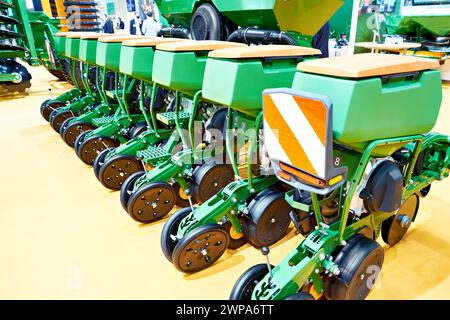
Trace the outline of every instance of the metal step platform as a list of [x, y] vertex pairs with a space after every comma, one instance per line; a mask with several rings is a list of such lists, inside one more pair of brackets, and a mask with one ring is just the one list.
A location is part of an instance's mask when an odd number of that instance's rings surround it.
[[146, 149], [137, 152], [137, 157], [141, 158], [145, 163], [153, 163], [166, 160], [167, 159], [171, 157], [171, 154], [169, 153], [163, 148], [161, 147], [151, 146]]
[[[162, 113], [158, 113], [156, 116], [158, 120], [166, 125], [171, 126], [175, 125], [175, 112], [166, 112]], [[182, 123], [183, 124], [189, 121], [190, 113], [185, 111], [180, 111], [178, 115], [181, 124]]]
[[95, 126], [99, 127], [103, 125], [111, 123], [113, 120], [113, 116], [103, 116], [105, 117], [100, 117], [92, 120], [92, 124]]

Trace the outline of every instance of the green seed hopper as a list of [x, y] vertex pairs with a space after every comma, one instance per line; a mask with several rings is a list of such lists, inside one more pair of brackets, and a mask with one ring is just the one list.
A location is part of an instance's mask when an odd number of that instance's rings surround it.
[[203, 80], [208, 54], [210, 51], [228, 47], [241, 47], [245, 45], [237, 43], [229, 43], [218, 41], [198, 41], [192, 42], [184, 41], [182, 42], [176, 42], [158, 45], [154, 61], [153, 76], [154, 82], [161, 85], [186, 94], [192, 96], [198, 91], [202, 89]]
[[[93, 84], [89, 82], [89, 66], [88, 62], [80, 58], [81, 46], [81, 37], [85, 35], [92, 38], [101, 36], [101, 34], [77, 32], [62, 32], [56, 34], [57, 50], [62, 53], [64, 58], [68, 65], [69, 76], [73, 81], [75, 87], [67, 92], [51, 100], [44, 102], [41, 106], [41, 112], [45, 119], [49, 112], [48, 120], [55, 131], [60, 133], [63, 123], [70, 118], [73, 118], [89, 111], [92, 105], [98, 100], [98, 96], [92, 90]], [[62, 47], [64, 44], [64, 52]]]
[[154, 81], [152, 75], [156, 46], [160, 44], [166, 43], [183, 41], [183, 39], [171, 38], [151, 38], [149, 39], [144, 39], [130, 40], [123, 43], [123, 47], [121, 51], [120, 62], [120, 72], [128, 75], [140, 80], [150, 82]]
[[[155, 47], [159, 44], [183, 40], [172, 38], [162, 38], [150, 37], [148, 38], [123, 41], [120, 53], [120, 73], [124, 75], [124, 84], [130, 79], [138, 80], [139, 94], [139, 108], [144, 117], [145, 121], [139, 129], [133, 134], [133, 138], [118, 147], [100, 154], [96, 159], [93, 166], [95, 175], [104, 186], [112, 190], [120, 190], [126, 179], [136, 173], [144, 170], [141, 159], [137, 158], [137, 153], [149, 148], [157, 148], [156, 144], [160, 144], [163, 141], [170, 138], [174, 130], [173, 124], [168, 126], [157, 122], [156, 117], [156, 113], [162, 113], [168, 109], [164, 106], [171, 103], [171, 91], [164, 90], [154, 85], [152, 75], [153, 63], [155, 52]], [[172, 143], [166, 143], [163, 150], [170, 154], [174, 146]]]
[[[285, 199], [295, 213], [304, 219], [292, 219], [297, 230], [304, 236], [299, 245], [273, 268], [267, 256], [267, 263], [256, 265], [247, 270], [235, 283], [229, 298], [239, 300], [311, 300], [324, 298], [332, 300], [358, 300], [366, 298], [380, 273], [384, 259], [384, 250], [376, 240], [380, 236], [391, 248], [402, 240], [418, 213], [420, 200], [428, 195], [432, 183], [448, 177], [450, 165], [450, 136], [429, 132], [436, 121], [441, 101], [441, 85], [437, 60], [395, 55], [362, 54], [309, 61], [298, 64], [299, 71], [291, 89], [281, 88], [264, 91], [264, 139], [272, 165], [278, 179], [294, 188], [286, 192]], [[270, 250], [264, 246], [261, 251], [266, 257]]]
[[[175, 104], [174, 111], [156, 114], [156, 118], [165, 125], [175, 124], [176, 129], [168, 143], [173, 143], [177, 144], [180, 139], [183, 150], [173, 156], [166, 149], [153, 147], [138, 152], [137, 156], [150, 166], [155, 167], [134, 181], [131, 185], [125, 184], [121, 191], [121, 203], [133, 219], [140, 222], [148, 223], [160, 219], [170, 212], [176, 203], [186, 206], [189, 202], [184, 192], [191, 192], [190, 183], [195, 179], [197, 172], [207, 176], [211, 169], [223, 178], [214, 185], [210, 180], [206, 181], [207, 186], [201, 183], [201, 192], [192, 192], [192, 201], [199, 202], [206, 201], [213, 193], [218, 191], [232, 179], [232, 174], [229, 166], [212, 162], [205, 163], [213, 158], [205, 149], [195, 147], [203, 142], [203, 136], [201, 141], [195, 140], [195, 134], [194, 121], [200, 121], [203, 127], [209, 118], [212, 124], [218, 114], [224, 115], [217, 106], [205, 103], [201, 95], [204, 74], [209, 52], [218, 49], [236, 47], [245, 47], [245, 44], [221, 41], [197, 41], [186, 40], [175, 42], [168, 42], [157, 45], [153, 63], [152, 80], [156, 85], [175, 92]], [[219, 122], [223, 128], [224, 117], [220, 117]], [[153, 200], [157, 202], [156, 206], [149, 205]], [[157, 189], [165, 190], [161, 196]], [[183, 131], [187, 128], [188, 136]], [[203, 192], [205, 187], [209, 192]], [[169, 184], [170, 180], [175, 183]], [[199, 177], [198, 182], [203, 179]]]
[[[277, 181], [273, 175], [265, 176], [254, 170], [255, 158], [258, 131], [261, 126], [262, 104], [261, 93], [267, 88], [291, 86], [299, 62], [321, 53], [317, 49], [283, 45], [267, 45], [232, 48], [213, 51], [209, 54], [204, 75], [202, 91], [203, 99], [228, 108], [227, 122], [226, 149], [236, 179], [208, 200], [193, 210], [182, 209], [170, 217], [164, 228], [161, 239], [162, 249], [166, 257], [182, 272], [197, 272], [208, 267], [220, 258], [227, 248], [237, 248], [248, 241], [256, 246], [270, 245], [282, 238], [289, 224], [289, 209], [280, 190], [272, 188]], [[235, 146], [230, 132], [236, 132], [248, 146], [246, 161], [247, 166], [246, 177], [239, 172], [236, 159], [240, 157], [233, 152], [244, 145]], [[221, 240], [214, 248], [207, 248], [208, 236]], [[205, 247], [203, 256], [194, 253], [201, 247]], [[246, 212], [246, 219], [240, 219], [242, 212]]]
[[301, 48], [295, 49], [290, 46], [276, 45], [267, 45], [262, 48], [256, 47], [249, 47], [218, 50], [210, 53], [205, 72], [205, 79], [203, 82], [203, 95], [204, 99], [229, 107], [244, 114], [255, 117], [262, 111], [262, 103], [260, 96], [263, 90], [267, 88], [290, 86], [292, 82], [298, 62], [306, 56], [320, 54], [319, 50], [308, 48]]
[[[362, 151], [372, 140], [424, 133], [431, 130], [434, 126], [439, 112], [442, 96], [440, 72], [435, 70], [420, 72], [429, 61], [408, 60], [403, 57], [376, 55], [354, 55], [354, 69], [349, 67], [345, 70], [341, 70], [339, 66], [339, 58], [322, 61], [312, 61], [298, 66], [302, 72], [296, 74], [292, 88], [319, 94], [326, 94], [333, 102], [334, 108], [333, 129], [335, 141]], [[392, 145], [388, 148], [380, 148], [377, 153], [387, 155], [392, 153]], [[370, 66], [359, 72], [360, 65], [370, 60], [371, 56], [373, 59]]]
[[115, 36], [106, 36], [100, 39], [97, 46], [96, 59], [96, 64], [107, 68], [116, 72], [119, 72], [120, 68], [120, 61], [122, 45], [123, 41], [139, 39], [145, 39], [145, 36], [123, 36], [119, 35]]

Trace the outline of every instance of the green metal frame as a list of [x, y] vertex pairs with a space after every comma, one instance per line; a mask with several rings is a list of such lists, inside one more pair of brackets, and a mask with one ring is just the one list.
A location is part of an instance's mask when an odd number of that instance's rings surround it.
[[263, 115], [261, 111], [254, 120], [242, 114], [238, 115], [232, 108], [228, 109], [227, 125], [226, 148], [236, 179], [235, 181], [227, 185], [224, 189], [201, 205], [193, 209], [191, 213], [182, 220], [177, 231], [177, 238], [181, 239], [197, 228], [205, 224], [230, 222], [236, 233], [242, 233], [242, 227], [240, 219], [240, 215], [248, 212], [248, 207], [247, 199], [254, 195], [278, 182], [275, 176], [263, 176], [253, 177], [251, 162], [253, 156], [256, 151], [257, 141], [256, 134], [249, 134], [246, 138], [248, 142], [247, 165], [247, 179], [243, 179], [239, 173], [234, 148], [232, 144], [233, 138], [230, 133], [234, 127], [236, 117], [251, 124], [257, 133], [262, 125]]
[[[215, 155], [205, 154], [203, 149], [197, 150], [195, 145], [194, 136], [194, 121], [199, 118], [198, 108], [202, 101], [201, 90], [196, 92], [193, 96], [176, 91], [175, 113], [174, 117], [175, 121], [175, 129], [172, 133], [168, 142], [165, 146], [166, 156], [162, 157], [156, 157], [142, 160], [153, 168], [135, 182], [132, 192], [135, 192], [146, 185], [154, 182], [169, 181], [173, 179], [178, 183], [184, 191], [188, 190], [188, 184], [186, 179], [192, 174], [193, 166]], [[188, 97], [192, 98], [192, 104], [189, 116], [188, 123], [180, 119], [181, 102], [183, 97]], [[184, 149], [172, 157], [171, 152], [178, 143], [180, 139]], [[187, 127], [189, 132], [189, 141], [186, 141], [182, 130]], [[156, 128], [156, 119], [152, 118], [153, 127]], [[155, 130], [159, 134], [160, 130]], [[152, 116], [155, 113], [151, 112]]]
[[[382, 222], [396, 213], [376, 212], [348, 225], [350, 203], [363, 176], [369, 161], [374, 157], [377, 148], [387, 145], [406, 144], [412, 153], [405, 171], [402, 202], [414, 194], [420, 194], [420, 190], [426, 187], [435, 180], [440, 180], [449, 176], [450, 162], [450, 137], [437, 134], [428, 134], [378, 140], [370, 143], [361, 155], [357, 167], [348, 183], [347, 187], [343, 186], [339, 187], [339, 211], [340, 219], [327, 228], [321, 227], [322, 215], [319, 202], [316, 194], [312, 193], [312, 205], [306, 208], [304, 204], [296, 203], [289, 192], [286, 196], [287, 201], [293, 206], [309, 212], [313, 211], [319, 227], [315, 230], [279, 263], [272, 271], [271, 275], [266, 275], [262, 281], [258, 283], [253, 292], [252, 299], [260, 300], [277, 299], [283, 299], [298, 292], [307, 282], [312, 282], [316, 292], [320, 294], [324, 289], [324, 283], [319, 274], [325, 272], [338, 275], [339, 266], [334, 263], [330, 257], [333, 252], [360, 231], [367, 227], [373, 230], [375, 238], [379, 236]], [[426, 159], [426, 169], [420, 175], [413, 175], [413, 170], [419, 155], [423, 150], [430, 150], [435, 154]], [[335, 197], [337, 193], [333, 193], [330, 197]]]

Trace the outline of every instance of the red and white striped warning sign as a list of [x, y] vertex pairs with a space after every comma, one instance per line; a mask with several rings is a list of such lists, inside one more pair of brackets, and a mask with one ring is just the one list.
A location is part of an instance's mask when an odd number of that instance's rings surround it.
[[326, 167], [327, 111], [327, 107], [320, 101], [316, 100], [279, 92], [281, 93], [272, 93], [264, 95], [264, 139], [270, 158], [311, 174], [317, 177], [325, 179]]

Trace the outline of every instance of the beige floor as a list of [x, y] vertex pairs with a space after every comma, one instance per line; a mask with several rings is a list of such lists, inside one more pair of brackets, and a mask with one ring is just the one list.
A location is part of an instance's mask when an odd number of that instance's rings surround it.
[[[64, 84], [56, 81], [42, 69], [33, 68], [33, 85], [30, 95], [6, 99], [0, 97], [0, 148], [1, 188], [0, 195], [0, 298], [75, 299], [117, 298], [130, 299], [226, 299], [237, 277], [250, 266], [264, 261], [257, 250], [249, 246], [228, 254], [208, 270], [192, 275], [183, 275], [164, 259], [160, 249], [159, 240], [163, 222], [141, 227], [130, 219], [120, 206], [117, 193], [107, 191], [96, 181], [91, 168], [84, 165], [40, 116], [39, 105], [49, 95], [47, 88], [52, 87], [55, 94], [64, 91]], [[450, 299], [450, 180], [434, 183], [430, 196], [423, 201], [418, 219], [404, 240], [394, 248], [387, 248], [380, 286], [370, 294], [370, 299]], [[286, 239], [272, 249], [271, 260], [276, 263], [298, 244], [300, 238], [291, 231]], [[445, 99], [436, 130], [450, 135], [450, 85], [444, 85]]]

